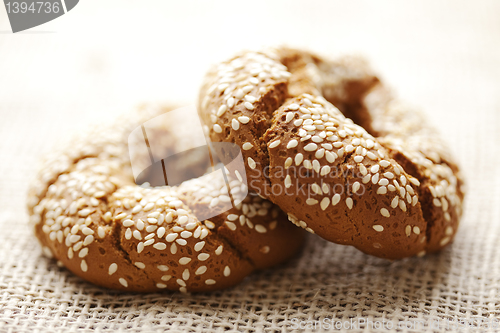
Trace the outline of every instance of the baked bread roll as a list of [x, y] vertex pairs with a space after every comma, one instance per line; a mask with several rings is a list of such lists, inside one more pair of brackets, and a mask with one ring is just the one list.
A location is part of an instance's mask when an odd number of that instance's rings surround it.
[[[238, 283], [254, 270], [267, 268], [287, 260], [300, 249], [305, 232], [289, 223], [284, 213], [275, 205], [254, 195], [247, 197], [228, 211], [213, 213], [210, 219], [198, 221], [196, 211], [217, 209], [216, 201], [229, 200], [226, 183], [212, 173], [182, 183], [178, 186], [139, 186], [135, 184], [130, 162], [127, 138], [133, 129], [148, 120], [171, 109], [167, 107], [147, 107], [111, 126], [100, 128], [84, 138], [74, 141], [66, 148], [54, 153], [43, 166], [29, 193], [28, 207], [34, 231], [46, 254], [52, 256], [78, 276], [100, 286], [121, 290], [145, 292], [164, 290], [178, 290], [182, 292], [208, 291], [230, 287]], [[148, 138], [165, 149], [165, 155], [182, 151], [189, 142], [189, 136], [175, 123], [159, 124]], [[245, 185], [230, 178], [232, 192]], [[199, 165], [199, 161], [193, 161], [192, 167]]]
[[213, 142], [232, 142], [241, 146], [244, 155], [249, 188], [277, 205], [286, 212], [293, 223], [332, 242], [354, 246], [362, 251], [382, 258], [395, 259], [437, 251], [449, 244], [456, 233], [461, 215], [464, 189], [460, 172], [439, 136], [419, 113], [395, 99], [362, 59], [347, 57], [331, 61], [306, 52], [285, 48], [279, 48], [260, 52], [244, 52], [215, 66], [207, 75], [199, 95], [199, 111], [208, 134]]

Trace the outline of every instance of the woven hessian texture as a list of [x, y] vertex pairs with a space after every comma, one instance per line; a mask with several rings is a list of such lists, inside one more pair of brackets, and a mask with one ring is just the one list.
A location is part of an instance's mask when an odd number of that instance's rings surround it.
[[[500, 319], [500, 6], [498, 2], [428, 2], [407, 3], [385, 2], [376, 5], [364, 3], [361, 11], [349, 3], [337, 10], [326, 3], [312, 10], [293, 2], [287, 13], [294, 20], [304, 19], [302, 27], [290, 27], [291, 33], [278, 36], [267, 32], [285, 25], [285, 17], [280, 14], [283, 3], [256, 6], [238, 18], [230, 17], [230, 2], [200, 9], [191, 3], [151, 12], [165, 13], [165, 25], [179, 15], [176, 25], [192, 10], [200, 28], [184, 30], [186, 41], [173, 35], [175, 46], [187, 53], [175, 52], [147, 33], [115, 30], [103, 37], [86, 23], [102, 21], [102, 12], [82, 2], [69, 14], [37, 30], [57, 33], [0, 35], [0, 332], [71, 332], [79, 330], [101, 332], [160, 332], [166, 330], [193, 332], [247, 331], [251, 332], [292, 330], [299, 321], [345, 320], [390, 321], [420, 320], [425, 326], [380, 331], [431, 332], [447, 330], [444, 320]], [[304, 249], [297, 258], [277, 268], [253, 274], [241, 284], [229, 290], [206, 294], [157, 293], [144, 295], [109, 291], [84, 282], [44, 256], [28, 225], [25, 203], [29, 181], [43, 152], [95, 122], [106, 121], [132, 108], [133, 104], [150, 98], [193, 102], [205, 67], [243, 48], [281, 42], [294, 46], [304, 45], [323, 54], [354, 50], [364, 53], [402, 97], [419, 106], [427, 113], [432, 124], [439, 127], [464, 171], [468, 188], [463, 219], [455, 241], [440, 254], [391, 262], [367, 256], [352, 248], [332, 244], [310, 235]], [[238, 33], [219, 22], [240, 22], [259, 14], [259, 7], [266, 12], [260, 19], [270, 21], [269, 25], [244, 26], [241, 38], [233, 38], [235, 44], [206, 48], [210, 36], [230, 39]], [[139, 14], [133, 24], [143, 23], [151, 31], [155, 31], [154, 20]], [[3, 11], [0, 15], [0, 31], [10, 30]], [[133, 3], [124, 8], [124, 16], [134, 12]], [[126, 28], [127, 21], [116, 14], [116, 20]], [[327, 21], [328, 12], [335, 13], [335, 20]], [[334, 34], [338, 31], [353, 31], [351, 35]], [[348, 331], [370, 331], [363, 326]], [[63, 29], [79, 32], [64, 34]], [[323, 42], [332, 33], [329, 43]]]

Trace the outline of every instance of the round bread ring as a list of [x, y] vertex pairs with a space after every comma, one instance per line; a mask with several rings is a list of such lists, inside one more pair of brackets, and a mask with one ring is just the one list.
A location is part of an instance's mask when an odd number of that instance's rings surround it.
[[351, 245], [366, 253], [384, 258], [395, 259], [437, 251], [450, 243], [456, 233], [461, 215], [464, 194], [463, 183], [459, 170], [439, 137], [420, 114], [395, 99], [361, 58], [349, 57], [328, 61], [309, 53], [286, 48], [279, 48], [258, 52], [245, 52], [214, 67], [207, 75], [199, 95], [199, 111], [211, 140], [237, 143], [242, 147], [250, 189], [280, 206], [295, 224], [332, 242]]
[[[230, 287], [238, 283], [255, 269], [267, 268], [287, 260], [299, 250], [306, 233], [288, 222], [285, 214], [275, 205], [257, 196], [248, 196], [242, 203], [222, 214], [201, 222], [194, 215], [195, 209], [205, 209], [213, 198], [223, 199], [220, 193], [225, 184], [215, 178], [193, 179], [174, 187], [159, 187], [137, 186], [134, 182], [128, 153], [127, 138], [133, 129], [148, 120], [173, 108], [142, 108], [139, 113], [121, 121], [111, 127], [99, 129], [82, 139], [72, 143], [68, 148], [55, 152], [43, 166], [29, 193], [28, 205], [31, 223], [45, 253], [82, 278], [100, 286], [120, 290], [146, 292], [165, 290], [178, 290], [182, 292], [208, 291]], [[165, 124], [164, 129], [148, 139], [163, 140], [172, 153], [183, 150], [177, 125]]]

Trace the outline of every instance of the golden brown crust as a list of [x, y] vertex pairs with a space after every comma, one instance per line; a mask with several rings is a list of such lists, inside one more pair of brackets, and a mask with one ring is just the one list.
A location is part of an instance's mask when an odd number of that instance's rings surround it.
[[[261, 52], [246, 52], [219, 65], [208, 74], [201, 90], [199, 111], [203, 118], [208, 133], [213, 141], [228, 141], [237, 143], [243, 148], [250, 188], [280, 206], [294, 223], [333, 242], [352, 245], [367, 253], [386, 258], [395, 259], [439, 250], [449, 243], [457, 230], [463, 197], [462, 181], [458, 170], [438, 136], [417, 113], [409, 109], [394, 99], [362, 59], [347, 57], [334, 61], [328, 61], [310, 53], [284, 48]], [[245, 123], [238, 122], [243, 112], [247, 118]], [[240, 87], [247, 87], [248, 92], [242, 95]], [[270, 95], [275, 103], [267, 102]]]
[[[169, 111], [169, 108], [156, 108], [147, 112], [143, 111], [108, 128], [101, 129], [81, 140], [73, 142], [69, 148], [58, 151], [44, 166], [30, 191], [28, 206], [35, 233], [46, 253], [50, 254], [77, 275], [97, 285], [120, 290], [148, 292], [162, 290], [207, 291], [229, 287], [238, 283], [254, 270], [270, 267], [286, 260], [296, 253], [303, 242], [304, 232], [287, 222], [286, 215], [275, 205], [256, 196], [249, 196], [230, 210], [200, 222], [193, 211], [199, 207], [215, 210], [212, 200], [228, 200], [226, 184], [219, 178], [208, 175], [202, 179], [194, 179], [183, 183], [176, 187], [135, 186], [128, 155], [127, 136], [135, 126], [159, 114]], [[152, 140], [170, 137], [164, 143], [166, 149], [182, 151], [182, 138], [176, 139], [175, 124], [167, 124]], [[243, 184], [231, 179], [231, 191], [237, 191]]]

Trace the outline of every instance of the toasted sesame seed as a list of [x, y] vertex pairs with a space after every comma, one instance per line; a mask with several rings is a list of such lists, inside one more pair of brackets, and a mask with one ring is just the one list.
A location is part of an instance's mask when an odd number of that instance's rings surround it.
[[253, 144], [249, 143], [251, 142], [247, 142], [245, 143], [244, 143], [242, 147], [243, 147], [244, 150], [251, 150], [249, 149], [253, 148]]
[[167, 246], [165, 245], [167, 244], [163, 243], [159, 242], [160, 243], [156, 243], [152, 246], [156, 249], [159, 250], [165, 250]]
[[255, 225], [255, 230], [260, 233], [266, 233], [267, 231], [267, 229], [262, 225], [259, 224]]
[[187, 263], [191, 262], [192, 259], [188, 257], [183, 257], [179, 259], [179, 264], [184, 265], [189, 264]]
[[80, 266], [80, 267], [83, 272], [87, 272], [88, 270], [88, 266], [85, 260], [82, 260]]
[[221, 245], [215, 250], [215, 253], [216, 255], [220, 255], [221, 254], [223, 250], [223, 246]]
[[352, 186], [352, 190], [354, 194], [355, 193], [359, 190], [361, 185], [360, 183], [356, 181]]
[[381, 215], [385, 217], [390, 217], [390, 213], [389, 212], [386, 208], [382, 208], [380, 211]]
[[291, 187], [292, 183], [290, 175], [287, 175], [285, 178], [285, 179], [284, 183], [286, 188], [287, 188]]
[[440, 246], [444, 246], [445, 245], [450, 241], [450, 237], [446, 237], [442, 238], [440, 242]]
[[207, 267], [205, 266], [200, 266], [195, 272], [196, 275], [200, 275], [204, 274], [207, 270]]
[[128, 282], [123, 278], [119, 278], [119, 283], [125, 287], [128, 287]]
[[182, 274], [183, 281], [184, 280], [188, 281], [187, 280], [189, 279], [190, 275], [190, 273], [188, 269], [185, 269]]
[[256, 162], [250, 157], [248, 157], [247, 162], [248, 160], [248, 164], [251, 169], [255, 169], [256, 167]]
[[405, 233], [408, 238], [411, 234], [412, 229], [410, 225], [407, 225], [405, 228]]
[[196, 243], [194, 247], [195, 251], [197, 252], [201, 251], [205, 244], [205, 241], [201, 241], [201, 242]]
[[269, 144], [269, 148], [275, 148], [279, 146], [281, 142], [279, 141], [281, 140], [276, 140], [274, 141]]
[[135, 262], [134, 265], [139, 268], [142, 269], [143, 269], [147, 266], [143, 263], [141, 262]]
[[317, 144], [314, 143], [310, 143], [306, 145], [303, 149], [306, 151], [315, 151], [318, 147], [317, 148]]
[[235, 223], [228, 221], [225, 222], [225, 223], [230, 230], [235, 231], [237, 227]]
[[169, 281], [172, 277], [172, 275], [163, 275], [161, 278], [161, 280], [166, 282]]
[[213, 127], [214, 132], [218, 133], [222, 133], [223, 130], [222, 129], [220, 125], [218, 124], [214, 124]]
[[207, 279], [206, 281], [205, 279], [205, 284], [210, 285], [212, 285], [216, 283], [216, 281], [212, 279]]
[[140, 253], [144, 250], [144, 244], [143, 242], [139, 242], [137, 246], [137, 252]]
[[336, 193], [338, 194], [335, 194], [332, 198], [332, 206], [334, 206], [340, 202], [341, 198], [340, 194]]
[[418, 235], [420, 234], [420, 228], [418, 226], [414, 226], [413, 228], [413, 232]]
[[352, 198], [348, 197], [346, 200], [346, 204], [349, 209], [352, 209], [353, 205], [353, 201]]
[[211, 256], [207, 253], [200, 253], [197, 258], [199, 259], [197, 260], [204, 261], [206, 260]]
[[247, 102], [244, 103], [245, 108], [251, 111], [255, 109], [255, 106], [251, 103], [247, 101]]
[[318, 203], [318, 200], [310, 198], [309, 197], [306, 201], [306, 204], [309, 205], [314, 205]]
[[378, 232], [382, 232], [384, 229], [385, 228], [381, 225], [374, 225], [372, 226], [374, 230]]
[[284, 163], [285, 168], [289, 168], [292, 164], [293, 163], [293, 159], [290, 157], [288, 157], [285, 161], [285, 165]]
[[287, 149], [293, 148], [297, 147], [298, 143], [299, 142], [295, 139], [293, 139], [289, 141], [287, 145]]
[[184, 287], [186, 286], [186, 283], [181, 279], [177, 279], [176, 282], [180, 285]]

